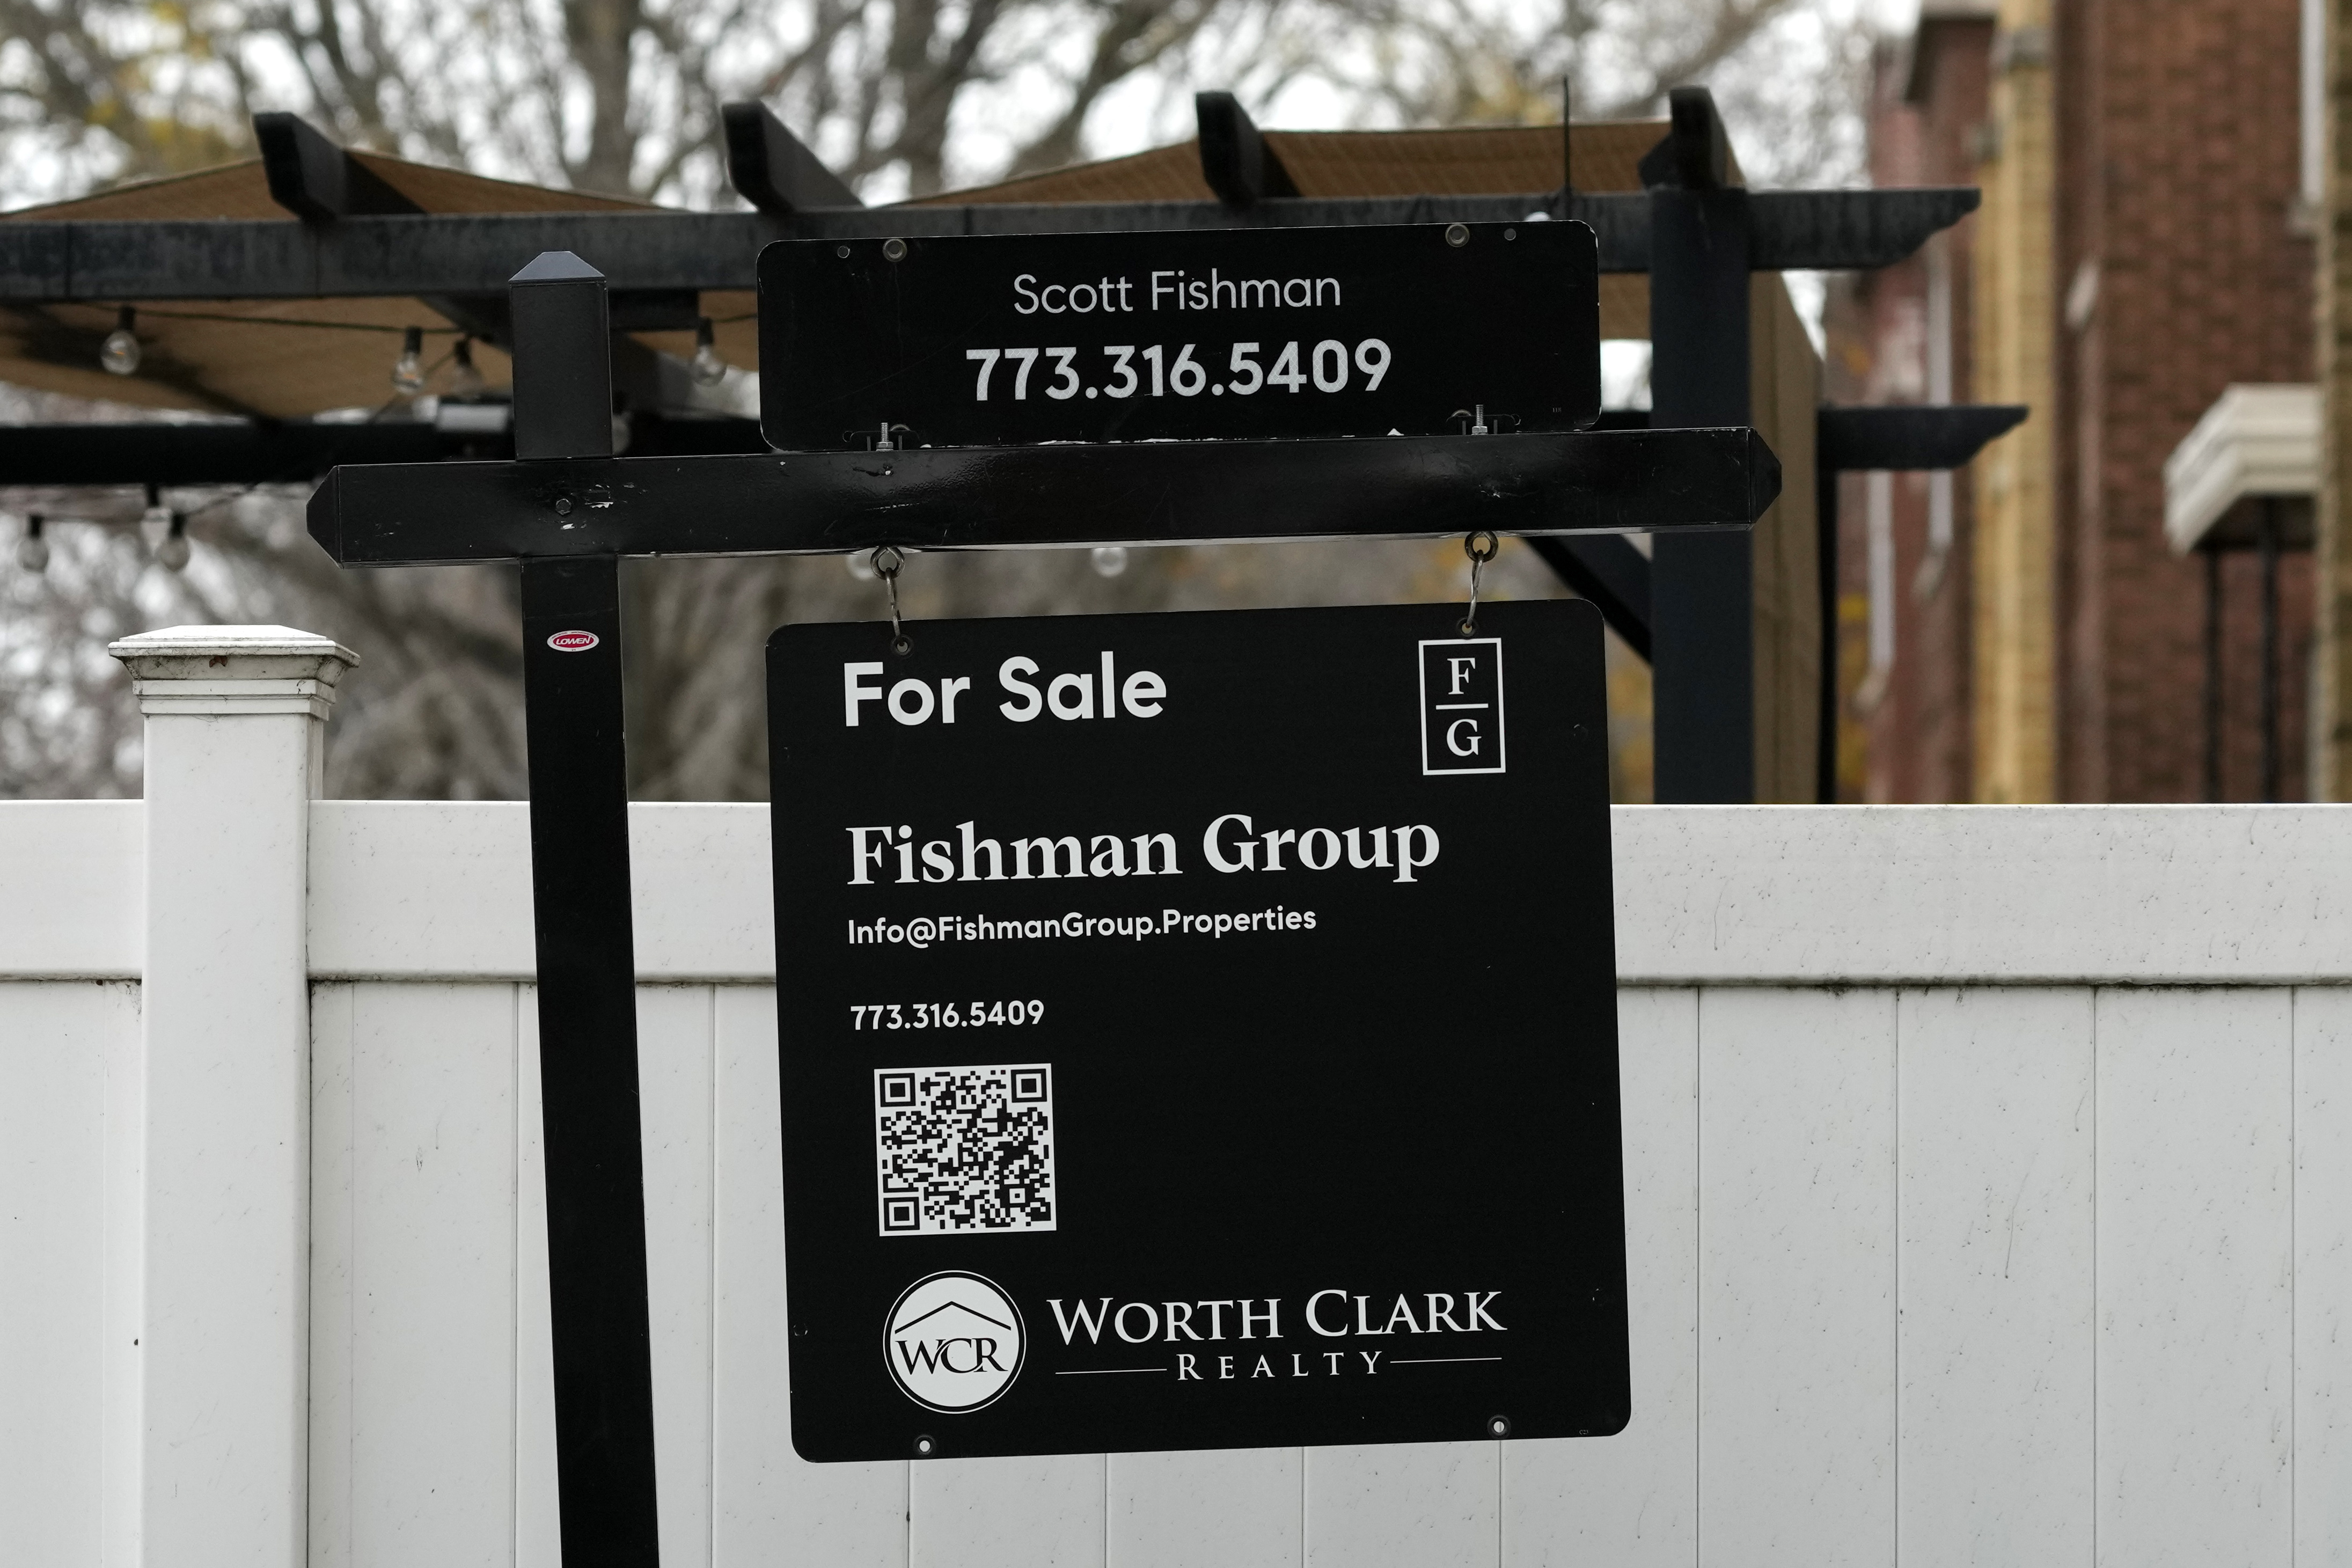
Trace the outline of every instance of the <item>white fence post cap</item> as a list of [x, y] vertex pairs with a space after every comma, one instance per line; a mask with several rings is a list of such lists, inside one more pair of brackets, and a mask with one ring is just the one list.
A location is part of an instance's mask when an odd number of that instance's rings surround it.
[[329, 637], [278, 626], [191, 626], [149, 631], [111, 643], [108, 651], [129, 668], [144, 714], [240, 714], [301, 713], [324, 721], [332, 705], [341, 675], [359, 662], [359, 656]]

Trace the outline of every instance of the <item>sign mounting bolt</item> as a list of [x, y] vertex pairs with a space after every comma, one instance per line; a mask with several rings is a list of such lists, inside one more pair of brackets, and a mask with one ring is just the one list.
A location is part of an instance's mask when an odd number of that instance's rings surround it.
[[558, 516], [568, 516], [572, 510], [572, 500], [567, 496], [560, 496], [553, 501], [553, 509]]
[[903, 239], [894, 237], [884, 241], [883, 253], [887, 259], [896, 262], [904, 258], [908, 251], [908, 247]]
[[1470, 237], [1468, 227], [1460, 222], [1447, 226], [1444, 237], [1449, 247], [1461, 247], [1466, 245]]

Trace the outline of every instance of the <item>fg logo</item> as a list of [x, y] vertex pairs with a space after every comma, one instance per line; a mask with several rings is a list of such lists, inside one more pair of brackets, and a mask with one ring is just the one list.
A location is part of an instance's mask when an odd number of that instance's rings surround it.
[[886, 1356], [893, 1379], [911, 1399], [931, 1410], [957, 1413], [979, 1409], [999, 1397], [1013, 1383], [1023, 1366], [1025, 1341], [1020, 1315], [1010, 1297], [992, 1282], [972, 1274], [947, 1270], [923, 1278], [903, 1292], [886, 1318]]
[[1500, 773], [1506, 771], [1501, 641], [1499, 637], [1432, 640], [1420, 642], [1422, 755], [1423, 774]]

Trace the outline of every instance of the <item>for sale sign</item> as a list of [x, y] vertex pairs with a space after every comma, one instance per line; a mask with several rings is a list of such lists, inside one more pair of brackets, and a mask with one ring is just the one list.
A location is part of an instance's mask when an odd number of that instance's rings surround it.
[[1630, 1415], [1601, 620], [1585, 604], [1488, 605], [1464, 636], [1460, 605], [916, 624], [903, 656], [876, 625], [787, 626], [769, 647], [793, 1425], [799, 1451], [823, 1460], [1612, 1434]]

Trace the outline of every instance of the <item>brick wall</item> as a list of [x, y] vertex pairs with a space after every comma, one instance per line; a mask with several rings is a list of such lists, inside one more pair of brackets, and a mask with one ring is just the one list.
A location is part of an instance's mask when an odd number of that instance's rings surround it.
[[[1849, 477], [1840, 510], [1845, 797], [1889, 801], [2032, 798], [2042, 788], [2074, 801], [2181, 801], [2206, 796], [2204, 564], [2173, 555], [2163, 538], [2164, 460], [2230, 384], [2313, 379], [2312, 242], [2298, 231], [2298, 0], [2023, 0], [2002, 5], [2001, 21], [1928, 11], [1909, 49], [1883, 55], [1871, 106], [1874, 177], [1879, 184], [1984, 184], [1988, 208], [1941, 240], [1953, 285], [1954, 401], [2034, 401], [2032, 423], [1954, 479], [1955, 552], [1940, 572], [1927, 566], [1927, 479], [1897, 475], [1890, 495], [1896, 557], [1896, 665], [1883, 697], [1867, 713], [1853, 703], [1865, 663], [1869, 484]], [[1926, 253], [1901, 267], [1849, 280], [1836, 291], [1830, 321], [1834, 402], [1921, 402], [1918, 363], [1931, 262]], [[2249, 553], [2222, 563], [2221, 798], [2259, 797], [2259, 567]], [[2314, 587], [2308, 553], [2294, 552], [2281, 569], [2281, 786], [2285, 798], [2303, 798]], [[2021, 112], [2018, 82], [2046, 60], [2054, 79], [2054, 143], [2046, 212], [2020, 209], [2032, 148], [2000, 139]], [[2053, 493], [2046, 546], [2017, 499], [2038, 450], [2048, 450]], [[2053, 708], [2054, 779], [2035, 773], [2036, 715]], [[2046, 346], [2055, 371], [2048, 390], [2033, 396], [2016, 373]], [[2046, 254], [2047, 306], [2033, 287], [2032, 263]], [[2038, 630], [2056, 640], [2047, 661], [2030, 646]], [[1998, 307], [1971, 321], [1977, 299]]]
[[[1895, 557], [1892, 602], [1896, 657], [1880, 690], [1867, 690], [1871, 479], [1851, 474], [1842, 481], [1839, 557], [1841, 605], [1841, 798], [1883, 802], [1952, 802], [1973, 797], [1970, 661], [1972, 498], [1969, 476], [1951, 475], [1952, 544], [1939, 555], [1931, 546], [1930, 510], [1935, 480], [1924, 474], [1895, 475], [1880, 488], [1889, 504]], [[1969, 218], [1902, 265], [1849, 278], [1834, 294], [1828, 321], [1832, 403], [1923, 403], [1938, 397], [1931, 367], [1938, 354], [1949, 355], [1948, 399], [1966, 402], [1971, 383], [1973, 220]], [[1985, 117], [1990, 18], [1930, 16], [1909, 48], [1887, 47], [1876, 58], [1871, 108], [1873, 184], [1882, 186], [1971, 184], [1974, 143]]]
[[[2200, 563], [2174, 557], [2163, 541], [2163, 461], [2229, 384], [2312, 379], [2311, 245], [2291, 225], [2298, 182], [2297, 0], [2059, 0], [2055, 49], [2060, 119], [2057, 279], [2074, 308], [2055, 321], [2059, 363], [2057, 558], [2059, 789], [2063, 798], [2087, 801], [2188, 801], [2203, 797], [2203, 576]], [[2237, 799], [2252, 795], [2256, 751], [2254, 571], [2249, 562], [2225, 564], [2224, 791]], [[2302, 795], [2305, 667], [2312, 623], [2307, 558], [2294, 557], [2282, 575], [2284, 794]]]

